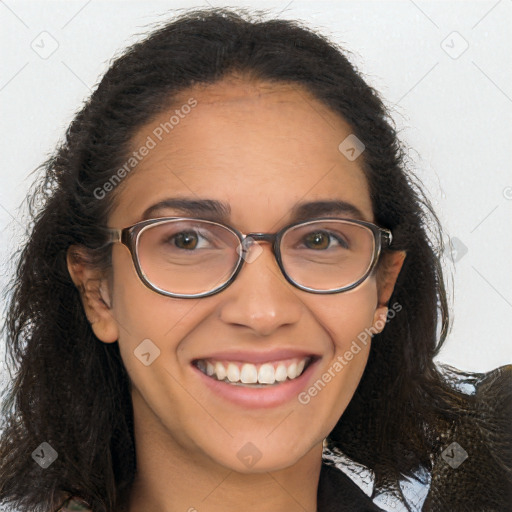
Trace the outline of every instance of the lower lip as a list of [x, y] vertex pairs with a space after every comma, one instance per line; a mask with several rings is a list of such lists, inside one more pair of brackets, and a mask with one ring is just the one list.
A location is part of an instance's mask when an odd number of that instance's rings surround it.
[[288, 380], [277, 385], [264, 388], [252, 388], [229, 384], [225, 382], [217, 380], [206, 375], [198, 369], [195, 365], [191, 365], [204, 384], [217, 395], [227, 400], [240, 406], [253, 409], [256, 408], [269, 408], [276, 407], [297, 398], [301, 391], [306, 388], [309, 380], [319, 360], [314, 360], [300, 376], [292, 380]]

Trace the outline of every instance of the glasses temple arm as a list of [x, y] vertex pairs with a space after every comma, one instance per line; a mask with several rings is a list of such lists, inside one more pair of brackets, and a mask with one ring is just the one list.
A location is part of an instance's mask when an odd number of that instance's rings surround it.
[[387, 246], [389, 247], [391, 245], [393, 238], [391, 231], [383, 228], [381, 228], [381, 234], [383, 237]]
[[122, 231], [121, 229], [113, 228], [104, 228], [104, 230], [107, 235], [107, 243], [112, 243], [121, 242], [122, 236]]

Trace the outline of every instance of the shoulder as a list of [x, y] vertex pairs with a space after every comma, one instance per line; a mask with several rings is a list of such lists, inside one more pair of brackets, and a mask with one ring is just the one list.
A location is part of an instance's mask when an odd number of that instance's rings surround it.
[[469, 383], [474, 389], [470, 396], [469, 407], [454, 417], [453, 426], [446, 434], [444, 440], [437, 453], [433, 454], [432, 485], [426, 504], [428, 510], [446, 509], [455, 510], [468, 509], [487, 512], [508, 510], [512, 501], [512, 412], [512, 365], [506, 365], [486, 373], [476, 374], [472, 379], [456, 378], [457, 383]]
[[327, 440], [324, 442], [323, 461], [350, 478], [373, 502], [380, 510], [392, 512], [406, 511], [471, 510], [475, 512], [501, 512], [508, 509], [512, 500], [512, 396], [512, 365], [507, 365], [485, 373], [475, 373], [463, 372], [448, 366], [439, 367], [449, 387], [458, 392], [460, 408], [447, 412], [453, 421], [449, 428], [439, 432], [438, 449], [430, 455], [431, 464], [417, 467], [410, 477], [403, 475], [399, 480], [385, 488], [377, 488], [375, 484], [376, 479], [373, 470], [354, 461]]

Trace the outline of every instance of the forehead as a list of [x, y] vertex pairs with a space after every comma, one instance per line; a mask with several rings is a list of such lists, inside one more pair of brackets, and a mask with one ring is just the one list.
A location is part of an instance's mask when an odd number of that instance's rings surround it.
[[229, 205], [230, 214], [243, 224], [257, 215], [263, 222], [270, 221], [269, 211], [285, 219], [298, 203], [322, 200], [342, 200], [355, 205], [362, 213], [365, 220], [374, 220], [366, 179], [359, 161], [350, 161], [337, 148], [352, 131], [347, 123], [298, 85], [244, 80], [232, 77], [210, 85], [197, 85], [186, 90], [174, 101], [172, 106], [138, 131], [132, 141], [133, 152], [151, 146], [116, 192], [118, 206], [112, 215], [123, 223], [139, 221], [143, 211], [153, 204], [171, 197], [219, 200]]

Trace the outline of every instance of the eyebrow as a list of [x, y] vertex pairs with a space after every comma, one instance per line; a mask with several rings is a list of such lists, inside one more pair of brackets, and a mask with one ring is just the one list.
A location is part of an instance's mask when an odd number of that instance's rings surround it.
[[142, 216], [143, 220], [153, 218], [159, 210], [168, 209], [177, 210], [180, 214], [189, 215], [200, 215], [216, 220], [221, 220], [225, 221], [229, 217], [231, 210], [228, 204], [220, 201], [209, 199], [199, 199], [201, 200], [186, 198], [169, 198], [156, 203], [145, 210]]
[[328, 215], [343, 215], [355, 218], [355, 219], [364, 220], [365, 216], [360, 209], [351, 203], [341, 200], [320, 200], [322, 201], [305, 202], [299, 203], [292, 209], [291, 214], [294, 221], [300, 221], [312, 218]]
[[[145, 210], [142, 216], [142, 220], [153, 218], [158, 214], [159, 210], [170, 209], [176, 210], [181, 215], [187, 215], [202, 216], [212, 220], [222, 221], [227, 222], [231, 212], [230, 204], [212, 199], [194, 199], [186, 198], [169, 198], [158, 202]], [[327, 215], [344, 215], [357, 219], [364, 220], [365, 216], [360, 209], [351, 203], [341, 200], [319, 200], [321, 201], [302, 202], [295, 205], [290, 212], [292, 222], [306, 220], [312, 218], [316, 218]]]

